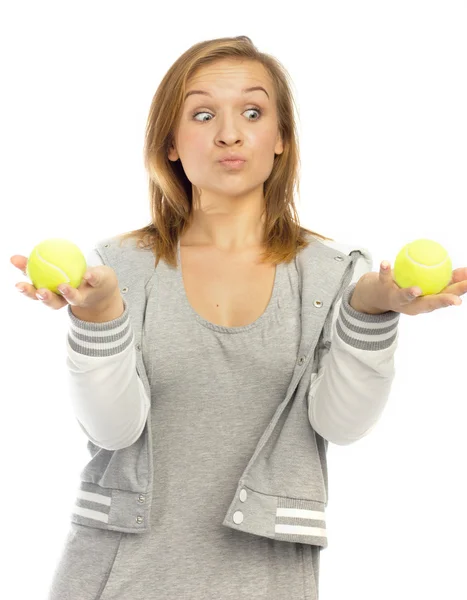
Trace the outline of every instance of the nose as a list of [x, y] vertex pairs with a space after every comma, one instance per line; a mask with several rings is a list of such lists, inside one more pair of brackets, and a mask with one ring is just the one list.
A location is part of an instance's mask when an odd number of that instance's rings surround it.
[[229, 145], [234, 144], [241, 141], [243, 138], [238, 121], [234, 117], [230, 116], [224, 116], [218, 119], [219, 127], [216, 137], [217, 144], [218, 143]]

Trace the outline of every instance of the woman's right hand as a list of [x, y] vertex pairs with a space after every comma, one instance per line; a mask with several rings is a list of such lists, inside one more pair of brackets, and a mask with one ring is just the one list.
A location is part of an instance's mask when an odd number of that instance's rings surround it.
[[[118, 279], [114, 270], [106, 265], [99, 265], [94, 267], [88, 267], [78, 288], [74, 288], [68, 284], [65, 284], [68, 291], [66, 295], [57, 294], [46, 288], [36, 289], [30, 282], [19, 282], [16, 287], [23, 290], [25, 296], [34, 300], [41, 300], [35, 296], [38, 292], [43, 298], [43, 303], [56, 311], [68, 305], [74, 306], [95, 312], [106, 309], [112, 302], [114, 298], [120, 295]], [[26, 276], [28, 257], [20, 255], [14, 255], [10, 257], [10, 262]], [[91, 279], [84, 279], [90, 274]]]

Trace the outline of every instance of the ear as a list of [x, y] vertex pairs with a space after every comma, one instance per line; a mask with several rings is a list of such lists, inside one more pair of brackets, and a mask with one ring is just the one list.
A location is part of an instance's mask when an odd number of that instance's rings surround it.
[[275, 155], [277, 155], [282, 154], [284, 149], [283, 146], [282, 138], [279, 132], [278, 134], [274, 151]]
[[174, 142], [171, 142], [170, 147], [169, 145], [168, 156], [169, 160], [174, 161], [178, 160], [179, 158], [179, 156], [177, 150], [176, 150]]

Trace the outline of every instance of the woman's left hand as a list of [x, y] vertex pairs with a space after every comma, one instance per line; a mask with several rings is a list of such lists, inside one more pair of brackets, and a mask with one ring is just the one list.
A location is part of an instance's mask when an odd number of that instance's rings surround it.
[[[437, 309], [453, 305], [461, 305], [462, 301], [459, 297], [467, 292], [467, 267], [453, 270], [451, 280], [445, 288], [436, 294], [421, 296], [421, 289], [416, 286], [412, 286], [408, 288], [400, 288], [394, 280], [393, 272], [388, 261], [382, 261], [379, 272], [369, 272], [364, 274], [357, 283], [352, 296], [351, 303], [358, 310], [371, 314], [380, 314], [387, 311], [392, 311], [410, 315], [416, 315], [422, 313], [431, 312]], [[383, 266], [387, 264], [387, 270]]]

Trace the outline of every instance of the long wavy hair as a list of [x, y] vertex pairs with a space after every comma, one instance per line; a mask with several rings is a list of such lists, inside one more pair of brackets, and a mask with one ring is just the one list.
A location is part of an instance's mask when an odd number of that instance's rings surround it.
[[180, 160], [174, 162], [169, 160], [168, 153], [182, 109], [187, 83], [199, 68], [223, 59], [235, 59], [256, 61], [264, 66], [271, 78], [276, 90], [278, 122], [284, 149], [282, 153], [274, 157], [273, 169], [264, 184], [265, 209], [262, 216], [264, 224], [263, 252], [260, 261], [275, 264], [290, 261], [313, 240], [309, 235], [326, 240], [333, 240], [301, 226], [294, 200], [295, 189], [299, 197], [299, 171], [300, 165], [298, 136], [294, 112], [295, 103], [292, 95], [289, 74], [277, 59], [272, 56], [258, 51], [248, 36], [215, 38], [195, 44], [179, 57], [166, 73], [155, 93], [151, 104], [146, 126], [144, 153], [144, 164], [148, 175], [151, 222], [146, 226], [120, 235], [121, 243], [128, 238], [135, 238], [138, 247], [152, 250], [156, 258], [155, 267], [161, 259], [173, 267], [177, 267], [177, 248], [178, 240], [190, 224], [192, 217], [192, 185], [185, 173]]

